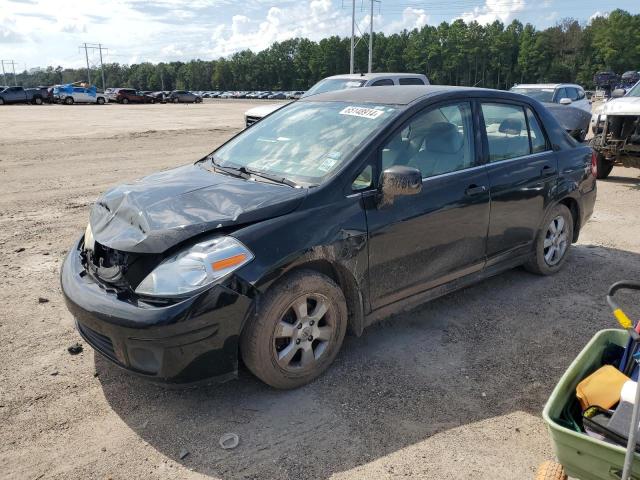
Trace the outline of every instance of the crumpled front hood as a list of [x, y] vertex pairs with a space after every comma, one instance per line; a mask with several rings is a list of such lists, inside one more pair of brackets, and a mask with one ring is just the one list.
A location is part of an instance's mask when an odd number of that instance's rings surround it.
[[602, 109], [602, 113], [608, 115], [636, 115], [640, 116], [640, 97], [622, 97], [620, 98], [613, 99], [605, 103]]
[[143, 253], [161, 253], [173, 246], [197, 234], [232, 225], [245, 224], [285, 214], [295, 209], [306, 195], [306, 189], [252, 181], [211, 172], [199, 164], [176, 168], [147, 176], [133, 183], [120, 185], [106, 192], [93, 206], [90, 215], [90, 222], [95, 240], [105, 246], [121, 251]]

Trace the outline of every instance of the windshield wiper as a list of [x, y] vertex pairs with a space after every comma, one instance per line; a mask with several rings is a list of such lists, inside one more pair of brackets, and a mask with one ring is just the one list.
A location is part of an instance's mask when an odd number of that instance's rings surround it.
[[250, 169], [244, 166], [237, 168], [239, 172], [250, 175], [263, 178], [274, 182], [282, 184], [287, 185], [294, 188], [298, 188], [301, 186], [293, 181], [285, 177], [283, 177]]
[[243, 172], [242, 169], [232, 167], [222, 166], [216, 162], [215, 157], [211, 156], [210, 158], [214, 171], [220, 171], [224, 173], [238, 178], [249, 179], [250, 175], [246, 172]]

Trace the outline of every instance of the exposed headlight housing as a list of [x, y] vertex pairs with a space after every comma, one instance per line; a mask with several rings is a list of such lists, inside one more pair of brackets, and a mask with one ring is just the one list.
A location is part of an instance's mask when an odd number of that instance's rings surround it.
[[151, 272], [138, 286], [135, 291], [137, 294], [156, 297], [178, 297], [199, 291], [222, 279], [249, 262], [254, 258], [253, 253], [239, 241], [233, 237], [221, 236], [198, 243], [166, 259]]
[[84, 249], [93, 251], [95, 247], [95, 239], [94, 239], [90, 223], [88, 223], [88, 224], [85, 231], [84, 238]]

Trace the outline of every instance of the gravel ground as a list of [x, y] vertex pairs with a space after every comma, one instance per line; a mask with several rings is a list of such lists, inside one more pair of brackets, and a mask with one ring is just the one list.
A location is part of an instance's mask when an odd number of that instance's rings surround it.
[[[563, 271], [553, 277], [536, 277], [518, 268], [370, 327], [361, 338], [348, 337], [332, 369], [311, 385], [288, 393], [272, 390], [241, 370], [239, 380], [222, 385], [186, 390], [167, 390], [128, 375], [94, 354], [88, 345], [80, 355], [70, 356], [66, 347], [80, 340], [61, 297], [57, 274], [64, 254], [86, 225], [90, 203], [110, 185], [198, 159], [242, 127], [242, 113], [251, 102], [221, 101], [199, 105], [19, 106], [2, 108], [3, 127], [0, 131], [0, 279], [0, 477], [20, 479], [64, 478], [289, 479], [424, 478], [531, 479], [538, 464], [554, 456], [540, 412], [556, 380], [595, 331], [614, 325], [603, 298], [608, 285], [617, 279], [637, 278], [640, 265], [640, 227], [637, 221], [640, 202], [640, 171], [616, 167], [609, 180], [600, 182], [595, 215], [584, 230]], [[217, 440], [227, 431], [240, 435], [240, 445], [234, 450], [221, 450]]]

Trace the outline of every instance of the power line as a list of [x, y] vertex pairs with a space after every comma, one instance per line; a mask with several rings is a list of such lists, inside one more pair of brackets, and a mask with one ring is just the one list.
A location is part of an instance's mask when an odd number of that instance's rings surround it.
[[13, 61], [15, 60], [0, 60], [1, 65], [2, 63], [2, 67], [3, 79], [5, 84], [7, 83], [6, 78], [6, 74], [5, 69], [4, 67], [5, 63], [12, 66], [13, 75], [14, 79], [14, 86], [17, 85], [17, 81], [16, 77], [15, 68], [16, 62]]
[[89, 61], [88, 50], [99, 50], [100, 67], [102, 79], [102, 83], [103, 91], [106, 87], [105, 78], [104, 72], [102, 50], [108, 52], [108, 48], [103, 47], [101, 43], [95, 44], [85, 43], [78, 47], [85, 50], [85, 55], [87, 67], [87, 71], [88, 83], [91, 84], [91, 74]]

